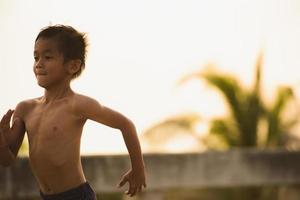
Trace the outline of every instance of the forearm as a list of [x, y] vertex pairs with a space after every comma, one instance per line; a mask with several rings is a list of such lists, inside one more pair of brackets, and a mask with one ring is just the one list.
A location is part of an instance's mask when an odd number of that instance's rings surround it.
[[144, 163], [141, 150], [140, 144], [135, 127], [133, 124], [133, 123], [130, 122], [125, 126], [121, 130], [126, 146], [130, 156], [132, 167], [133, 170], [137, 170], [144, 169]]
[[10, 165], [14, 162], [15, 158], [15, 157], [11, 150], [10, 150], [9, 146], [5, 145], [1, 146], [0, 147], [0, 165], [4, 166], [5, 167], [9, 166]]

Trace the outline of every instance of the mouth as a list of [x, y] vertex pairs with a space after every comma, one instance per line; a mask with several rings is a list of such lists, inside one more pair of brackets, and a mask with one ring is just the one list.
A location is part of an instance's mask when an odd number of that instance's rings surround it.
[[46, 71], [40, 70], [34, 70], [36, 76], [43, 76], [47, 75]]
[[44, 73], [36, 73], [36, 76], [46, 76], [48, 74]]

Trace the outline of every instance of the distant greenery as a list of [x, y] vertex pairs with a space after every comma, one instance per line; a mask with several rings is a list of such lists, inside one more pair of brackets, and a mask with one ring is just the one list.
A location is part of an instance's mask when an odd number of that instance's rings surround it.
[[[274, 100], [269, 104], [263, 99], [261, 82], [262, 74], [261, 76], [263, 55], [261, 53], [257, 59], [255, 70], [255, 77], [254, 82], [250, 89], [242, 86], [240, 82], [235, 76], [209, 69], [191, 74], [182, 78], [179, 84], [182, 84], [191, 79], [195, 78], [204, 81], [222, 95], [223, 99], [227, 106], [229, 113], [224, 117], [212, 119], [209, 123], [210, 125], [208, 137], [203, 140], [199, 141], [206, 144], [210, 148], [250, 147], [261, 147], [266, 148], [277, 147], [286, 145], [284, 138], [287, 137], [291, 129], [298, 121], [297, 116], [285, 115], [289, 105], [295, 97], [292, 87], [288, 86], [282, 86], [278, 87]], [[199, 122], [200, 117], [195, 117], [187, 115], [173, 117], [150, 128], [144, 133], [145, 139], [152, 140], [157, 137], [158, 130], [173, 127], [173, 131], [161, 131], [158, 137], [165, 138], [170, 138], [178, 127], [185, 128], [187, 132], [195, 136], [196, 141], [199, 139], [193, 125]], [[166, 141], [162, 138], [161, 142]], [[210, 102], [202, 102], [208, 104]], [[169, 135], [164, 137], [164, 134]]]
[[29, 152], [28, 153], [29, 149], [29, 145], [27, 136], [25, 136], [21, 146], [19, 150], [19, 153], [17, 154], [24, 156], [28, 156]]

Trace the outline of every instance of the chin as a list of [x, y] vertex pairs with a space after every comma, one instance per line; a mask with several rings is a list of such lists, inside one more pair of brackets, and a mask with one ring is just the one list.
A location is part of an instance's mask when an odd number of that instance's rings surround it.
[[47, 88], [48, 84], [44, 82], [38, 80], [37, 82], [39, 86], [45, 89], [49, 88], [48, 87]]

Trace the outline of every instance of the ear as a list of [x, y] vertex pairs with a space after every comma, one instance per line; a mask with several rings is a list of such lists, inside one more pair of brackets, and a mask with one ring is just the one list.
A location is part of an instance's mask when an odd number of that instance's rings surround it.
[[69, 74], [73, 75], [74, 74], [80, 70], [81, 64], [81, 60], [79, 59], [75, 59], [70, 61], [69, 62], [68, 67], [67, 69]]

